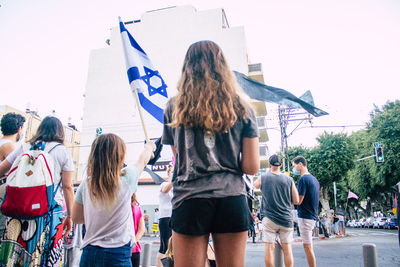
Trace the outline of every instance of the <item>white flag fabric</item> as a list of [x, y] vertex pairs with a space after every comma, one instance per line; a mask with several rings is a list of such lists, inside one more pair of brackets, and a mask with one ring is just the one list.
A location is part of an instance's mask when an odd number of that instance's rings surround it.
[[348, 197], [348, 199], [353, 198], [358, 199], [359, 197], [354, 193], [349, 190]]
[[123, 47], [126, 65], [127, 73], [132, 92], [133, 94], [135, 90], [137, 90], [139, 98], [140, 105], [159, 122], [163, 124], [163, 111], [168, 100], [167, 86], [164, 81], [159, 72], [154, 68], [152, 63], [144, 51], [128, 31], [125, 27], [124, 23], [119, 18], [119, 23]]

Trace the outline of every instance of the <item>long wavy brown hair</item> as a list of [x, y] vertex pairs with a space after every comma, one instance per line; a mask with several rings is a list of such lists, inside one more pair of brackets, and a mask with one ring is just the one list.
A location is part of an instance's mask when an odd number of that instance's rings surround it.
[[203, 128], [207, 133], [218, 132], [227, 132], [234, 125], [238, 118], [246, 119], [250, 105], [244, 100], [242, 91], [236, 82], [234, 75], [230, 69], [220, 47], [215, 43], [211, 41], [201, 41], [193, 44], [189, 47], [184, 60], [181, 77], [178, 83], [178, 93], [174, 100], [174, 109], [172, 115], [171, 127], [177, 127], [181, 125], [193, 128]]
[[98, 136], [94, 141], [92, 145], [88, 161], [88, 166], [87, 170], [89, 190], [90, 197], [93, 202], [102, 206], [108, 209], [114, 205], [119, 191], [120, 183], [120, 177], [122, 173], [121, 169], [123, 168], [126, 151], [126, 146], [123, 140], [115, 134], [110, 133]]

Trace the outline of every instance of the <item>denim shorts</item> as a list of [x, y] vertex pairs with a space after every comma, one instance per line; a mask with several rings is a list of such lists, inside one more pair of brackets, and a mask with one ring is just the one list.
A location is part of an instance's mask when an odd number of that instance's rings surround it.
[[170, 225], [174, 232], [186, 235], [203, 235], [211, 233], [233, 233], [247, 231], [249, 230], [251, 216], [246, 197], [245, 195], [220, 198], [196, 198], [184, 200], [180, 206], [172, 211], [172, 215]]
[[104, 248], [97, 246], [87, 245], [83, 250], [80, 262], [80, 267], [107, 267], [111, 266], [120, 267], [132, 267], [131, 256], [132, 255], [130, 243], [129, 243], [121, 247], [113, 248]]

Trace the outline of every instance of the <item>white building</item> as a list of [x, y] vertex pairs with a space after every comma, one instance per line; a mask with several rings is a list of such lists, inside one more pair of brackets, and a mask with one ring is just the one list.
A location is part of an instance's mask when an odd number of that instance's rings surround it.
[[[248, 61], [244, 27], [229, 27], [225, 13], [223, 9], [217, 9], [198, 11], [193, 6], [180, 6], [145, 12], [140, 19], [136, 21], [126, 22], [126, 27], [147, 54], [162, 76], [168, 86], [168, 93], [170, 97], [176, 94], [176, 85], [180, 76], [184, 57], [189, 46], [193, 43], [200, 40], [213, 40], [221, 47], [232, 69], [243, 73], [248, 74]], [[81, 143], [82, 144], [79, 165], [80, 173], [83, 173], [90, 150], [90, 145], [96, 136], [96, 129], [101, 128], [103, 133], [112, 132], [117, 134], [123, 138], [127, 144], [127, 156], [126, 161], [128, 165], [134, 163], [143, 146], [144, 135], [134, 98], [131, 93], [126, 72], [119, 29], [116, 24], [111, 30], [111, 35], [109, 41], [109, 47], [93, 50], [90, 56], [87, 84], [86, 88]], [[141, 184], [137, 196], [142, 206], [149, 209], [158, 205], [158, 185], [142, 185], [150, 182], [148, 174], [144, 173], [141, 178]], [[143, 110], [145, 117], [146, 125], [150, 138], [160, 137], [162, 133], [162, 125]], [[160, 161], [167, 162], [171, 160], [170, 148], [166, 147]], [[166, 176], [165, 172], [158, 172], [162, 176]]]

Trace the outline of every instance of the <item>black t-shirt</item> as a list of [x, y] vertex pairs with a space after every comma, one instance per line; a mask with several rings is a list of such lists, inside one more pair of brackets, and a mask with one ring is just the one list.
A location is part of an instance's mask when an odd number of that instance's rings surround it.
[[258, 130], [254, 111], [249, 107], [250, 113], [247, 120], [239, 118], [231, 129], [227, 132], [208, 134], [202, 129], [197, 129], [181, 126], [174, 128], [166, 125], [172, 121], [172, 117], [174, 97], [168, 104], [164, 113], [164, 128], [162, 140], [162, 144], [173, 145], [176, 149], [176, 159], [173, 184], [174, 190], [174, 196], [172, 202], [174, 209], [185, 199], [196, 197], [196, 198], [213, 197], [225, 197], [246, 194], [240, 162], [240, 157], [242, 149], [242, 142], [243, 138], [254, 138], [258, 136]]

